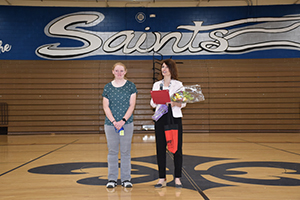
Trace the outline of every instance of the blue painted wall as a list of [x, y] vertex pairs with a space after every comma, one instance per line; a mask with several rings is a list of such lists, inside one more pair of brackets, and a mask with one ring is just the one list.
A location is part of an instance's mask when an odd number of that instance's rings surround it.
[[67, 7], [26, 7], [0, 6], [0, 60], [38, 60], [42, 59], [61, 60], [79, 59], [92, 60], [107, 60], [116, 59], [139, 60], [152, 60], [153, 53], [171, 56], [176, 59], [218, 59], [261, 58], [300, 58], [300, 5], [286, 5], [284, 6], [208, 7], [190, 8], [89, 8]]

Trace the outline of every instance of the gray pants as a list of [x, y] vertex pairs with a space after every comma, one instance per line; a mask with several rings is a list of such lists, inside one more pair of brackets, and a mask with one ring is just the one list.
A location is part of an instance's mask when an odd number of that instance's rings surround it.
[[108, 154], [107, 158], [108, 162], [108, 180], [113, 180], [117, 182], [119, 169], [118, 168], [118, 161], [119, 147], [120, 145], [121, 159], [121, 180], [122, 182], [126, 180], [131, 180], [131, 145], [133, 133], [133, 123], [129, 123], [131, 124], [126, 124], [123, 126], [124, 130], [124, 136], [120, 136], [115, 130], [115, 126], [105, 125], [104, 128], [107, 141], [108, 150]]

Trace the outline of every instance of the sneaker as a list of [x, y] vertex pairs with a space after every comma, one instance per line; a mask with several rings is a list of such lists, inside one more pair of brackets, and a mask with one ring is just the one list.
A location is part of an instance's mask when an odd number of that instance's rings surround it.
[[122, 182], [122, 186], [126, 188], [132, 188], [133, 186], [131, 182], [127, 180]]
[[117, 186], [117, 182], [112, 180], [109, 180], [107, 184], [106, 183], [106, 188], [115, 188]]

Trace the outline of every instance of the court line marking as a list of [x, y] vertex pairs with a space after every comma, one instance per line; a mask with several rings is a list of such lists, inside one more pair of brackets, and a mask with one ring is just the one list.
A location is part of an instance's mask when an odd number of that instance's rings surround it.
[[249, 143], [255, 144], [266, 147], [277, 150], [288, 153], [300, 156], [300, 154], [298, 153], [286, 150], [271, 146], [265, 144], [261, 144], [264, 142], [260, 143], [258, 142], [254, 142], [248, 141], [240, 138], [236, 138], [238, 139]]
[[[186, 170], [182, 167], [182, 172], [183, 174], [187, 179], [190, 183], [195, 189], [205, 200], [209, 200], [209, 199], [202, 190], [193, 179]], [[167, 150], [168, 155], [170, 156], [173, 161], [174, 159], [173, 154]]]
[[48, 152], [32, 160], [22, 164], [16, 167], [1, 174], [0, 173], [0, 177], [9, 173], [22, 167], [35, 161], [50, 154], [63, 148], [69, 145], [74, 143], [80, 139], [76, 139], [78, 140], [74, 140], [74, 141], [64, 145], [58, 148]]

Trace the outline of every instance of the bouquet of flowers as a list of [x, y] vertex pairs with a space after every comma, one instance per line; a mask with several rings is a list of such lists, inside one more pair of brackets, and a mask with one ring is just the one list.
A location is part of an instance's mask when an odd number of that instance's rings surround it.
[[[200, 85], [192, 85], [190, 86], [183, 86], [176, 91], [171, 97], [171, 100], [174, 102], [189, 103], [193, 103], [201, 101], [204, 101], [205, 99], [201, 89]], [[168, 106], [164, 104], [161, 104], [152, 117], [153, 120], [158, 121], [164, 114], [168, 112]]]
[[171, 97], [171, 100], [175, 102], [189, 103], [193, 103], [201, 101], [204, 101], [205, 99], [200, 86], [200, 85], [195, 84], [197, 85], [185, 86], [183, 86], [176, 91]]

